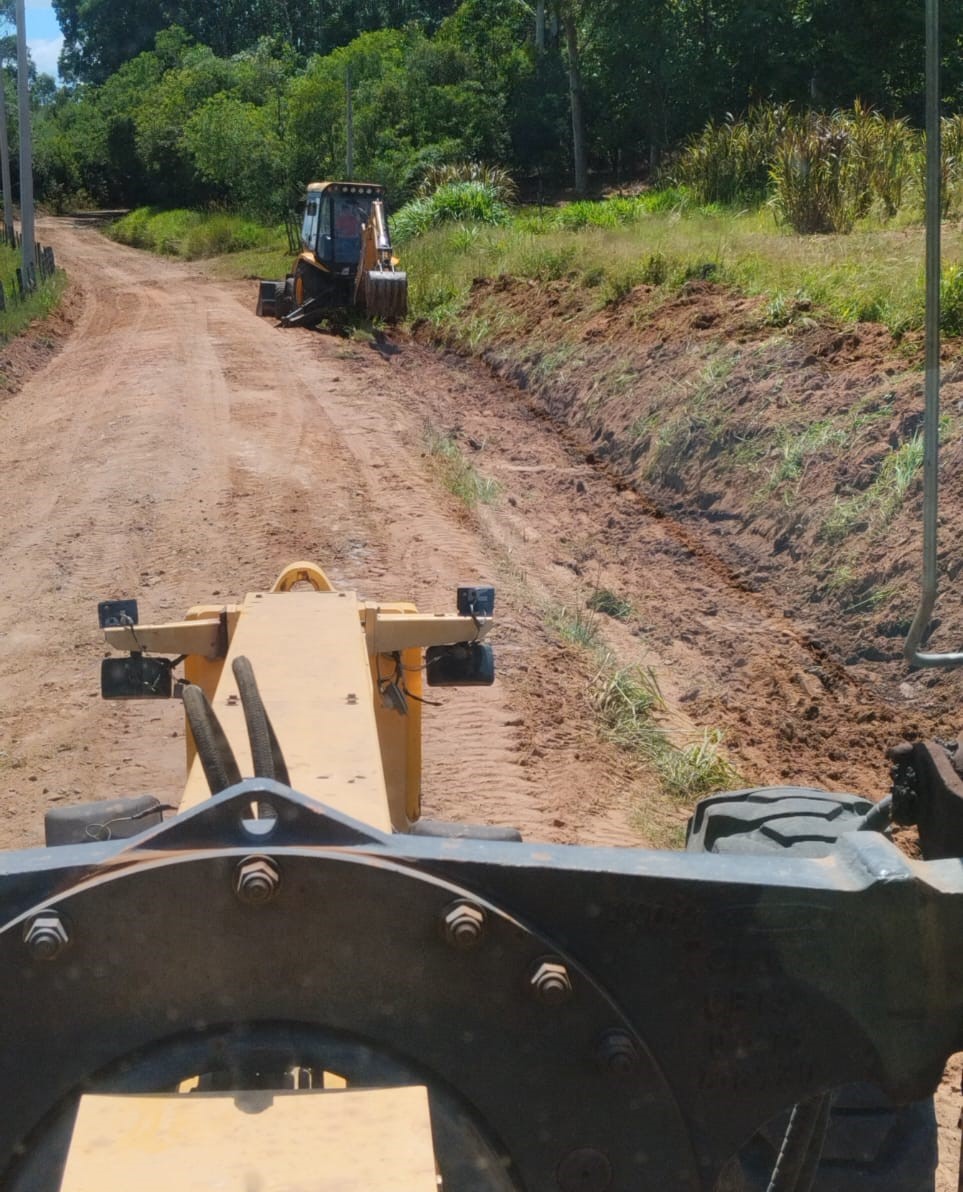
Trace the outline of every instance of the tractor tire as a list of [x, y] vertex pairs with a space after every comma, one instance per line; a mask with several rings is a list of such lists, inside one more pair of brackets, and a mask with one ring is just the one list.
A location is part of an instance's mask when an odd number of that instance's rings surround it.
[[[811, 1192], [934, 1192], [938, 1157], [936, 1120], [932, 1099], [897, 1107], [877, 1088], [867, 1084], [847, 1085], [834, 1093], [824, 1146]], [[766, 854], [818, 857], [828, 855], [841, 835], [856, 829], [874, 803], [858, 796], [804, 788], [777, 787], [725, 792], [699, 801], [688, 827], [686, 849], [714, 853]], [[722, 1185], [729, 1192], [766, 1192], [788, 1119], [787, 1112], [763, 1126], [737, 1155], [738, 1162], [726, 1168]]]
[[296, 265], [293, 277], [293, 309], [299, 308], [310, 298], [315, 296], [314, 270], [300, 261]]

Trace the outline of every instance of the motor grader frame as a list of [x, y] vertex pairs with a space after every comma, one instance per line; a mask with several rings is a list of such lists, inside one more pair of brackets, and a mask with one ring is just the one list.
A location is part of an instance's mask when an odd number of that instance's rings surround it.
[[[184, 799], [176, 815], [87, 808], [58, 845], [0, 855], [0, 1094], [0, 1170], [7, 1189], [63, 1188], [105, 1187], [94, 1160], [108, 1147], [117, 1188], [142, 1177], [145, 1126], [131, 1127], [127, 1106], [167, 1112], [173, 1099], [194, 1146], [216, 1146], [217, 1112], [262, 1113], [295, 1103], [315, 1124], [292, 1135], [266, 1133], [252, 1162], [268, 1182], [281, 1154], [312, 1149], [332, 1098], [351, 1096], [364, 1154], [392, 1130], [371, 1089], [423, 1089], [427, 1110], [412, 1117], [433, 1155], [429, 1177], [408, 1181], [389, 1168], [367, 1188], [433, 1188], [435, 1166], [446, 1189], [703, 1190], [730, 1186], [731, 1158], [762, 1123], [839, 1085], [868, 1080], [902, 1103], [930, 1094], [950, 1053], [963, 1047], [963, 845], [947, 812], [963, 795], [953, 767], [902, 764], [903, 807], [941, 828], [941, 860], [911, 861], [877, 831], [852, 830], [821, 858], [737, 856], [525, 843], [514, 834], [435, 825], [420, 833], [420, 679], [438, 666], [446, 682], [489, 682], [492, 597], [485, 588], [463, 590], [458, 613], [426, 617], [409, 604], [381, 604], [333, 590], [320, 568], [301, 562], [237, 605], [195, 608], [178, 624], [146, 627], [112, 604], [103, 616], [108, 644], [129, 654], [121, 678], [105, 659], [107, 694], [157, 694], [144, 660], [186, 655], [183, 696], [194, 734]], [[183, 1158], [165, 1186], [198, 1187], [192, 1162], [155, 1143], [150, 1164]], [[326, 1184], [318, 1173], [306, 1187], [351, 1187], [342, 1173]], [[330, 1150], [317, 1163], [341, 1172]]]

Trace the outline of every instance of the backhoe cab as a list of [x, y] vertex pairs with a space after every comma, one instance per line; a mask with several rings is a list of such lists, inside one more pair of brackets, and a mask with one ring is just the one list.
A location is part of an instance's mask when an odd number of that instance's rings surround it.
[[261, 281], [257, 314], [279, 317], [283, 325], [312, 324], [333, 313], [356, 307], [370, 316], [389, 320], [403, 318], [407, 311], [407, 278], [393, 255], [384, 203], [384, 187], [370, 183], [338, 182], [315, 182], [308, 185], [300, 234], [300, 250], [292, 271], [283, 282]]

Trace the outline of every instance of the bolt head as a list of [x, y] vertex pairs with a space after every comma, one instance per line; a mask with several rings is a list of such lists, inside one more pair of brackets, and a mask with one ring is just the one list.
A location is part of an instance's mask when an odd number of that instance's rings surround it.
[[454, 948], [466, 951], [472, 949], [480, 943], [486, 929], [486, 914], [482, 908], [474, 904], [462, 901], [458, 901], [447, 907], [443, 917], [443, 930], [446, 941]]
[[253, 905], [261, 905], [271, 900], [277, 894], [280, 884], [280, 873], [273, 861], [265, 857], [249, 857], [240, 862], [235, 872], [234, 891], [240, 900]]
[[598, 1059], [604, 1070], [615, 1076], [628, 1076], [638, 1069], [640, 1061], [639, 1051], [633, 1039], [627, 1032], [617, 1029], [606, 1032], [599, 1041], [597, 1052]]
[[37, 915], [24, 927], [24, 942], [32, 957], [37, 960], [54, 960], [69, 942], [69, 935], [60, 914], [55, 911], [45, 911]]
[[572, 983], [566, 966], [559, 961], [545, 960], [538, 963], [534, 969], [530, 978], [530, 987], [537, 1000], [548, 1006], [560, 1005], [568, 1001], [573, 995]]
[[569, 1153], [559, 1165], [556, 1175], [558, 1187], [562, 1192], [604, 1192], [611, 1187], [613, 1173], [611, 1164], [607, 1156], [602, 1152], [593, 1148], [580, 1148]]

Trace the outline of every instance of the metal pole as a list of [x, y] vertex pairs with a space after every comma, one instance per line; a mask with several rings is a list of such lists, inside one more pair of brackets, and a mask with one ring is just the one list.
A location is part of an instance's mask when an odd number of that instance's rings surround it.
[[0, 184], [3, 196], [3, 215], [4, 237], [8, 244], [13, 244], [13, 202], [10, 161], [7, 116], [5, 79], [5, 73], [0, 63]]
[[25, 286], [32, 289], [35, 279], [35, 244], [30, 103], [29, 96], [29, 68], [26, 37], [25, 0], [16, 0], [19, 129], [20, 151], [20, 201], [23, 273]]
[[346, 88], [346, 138], [347, 142], [346, 155], [346, 180], [351, 181], [353, 177], [353, 158], [354, 154], [353, 133], [353, 106], [350, 67], [348, 67], [345, 74]]
[[919, 667], [956, 666], [963, 664], [963, 653], [922, 653], [919, 648], [931, 618], [937, 595], [940, 375], [940, 319], [942, 184], [941, 170], [940, 23], [940, 0], [926, 0], [926, 280], [923, 549], [922, 586], [920, 604], [905, 642], [904, 654], [911, 663]]

